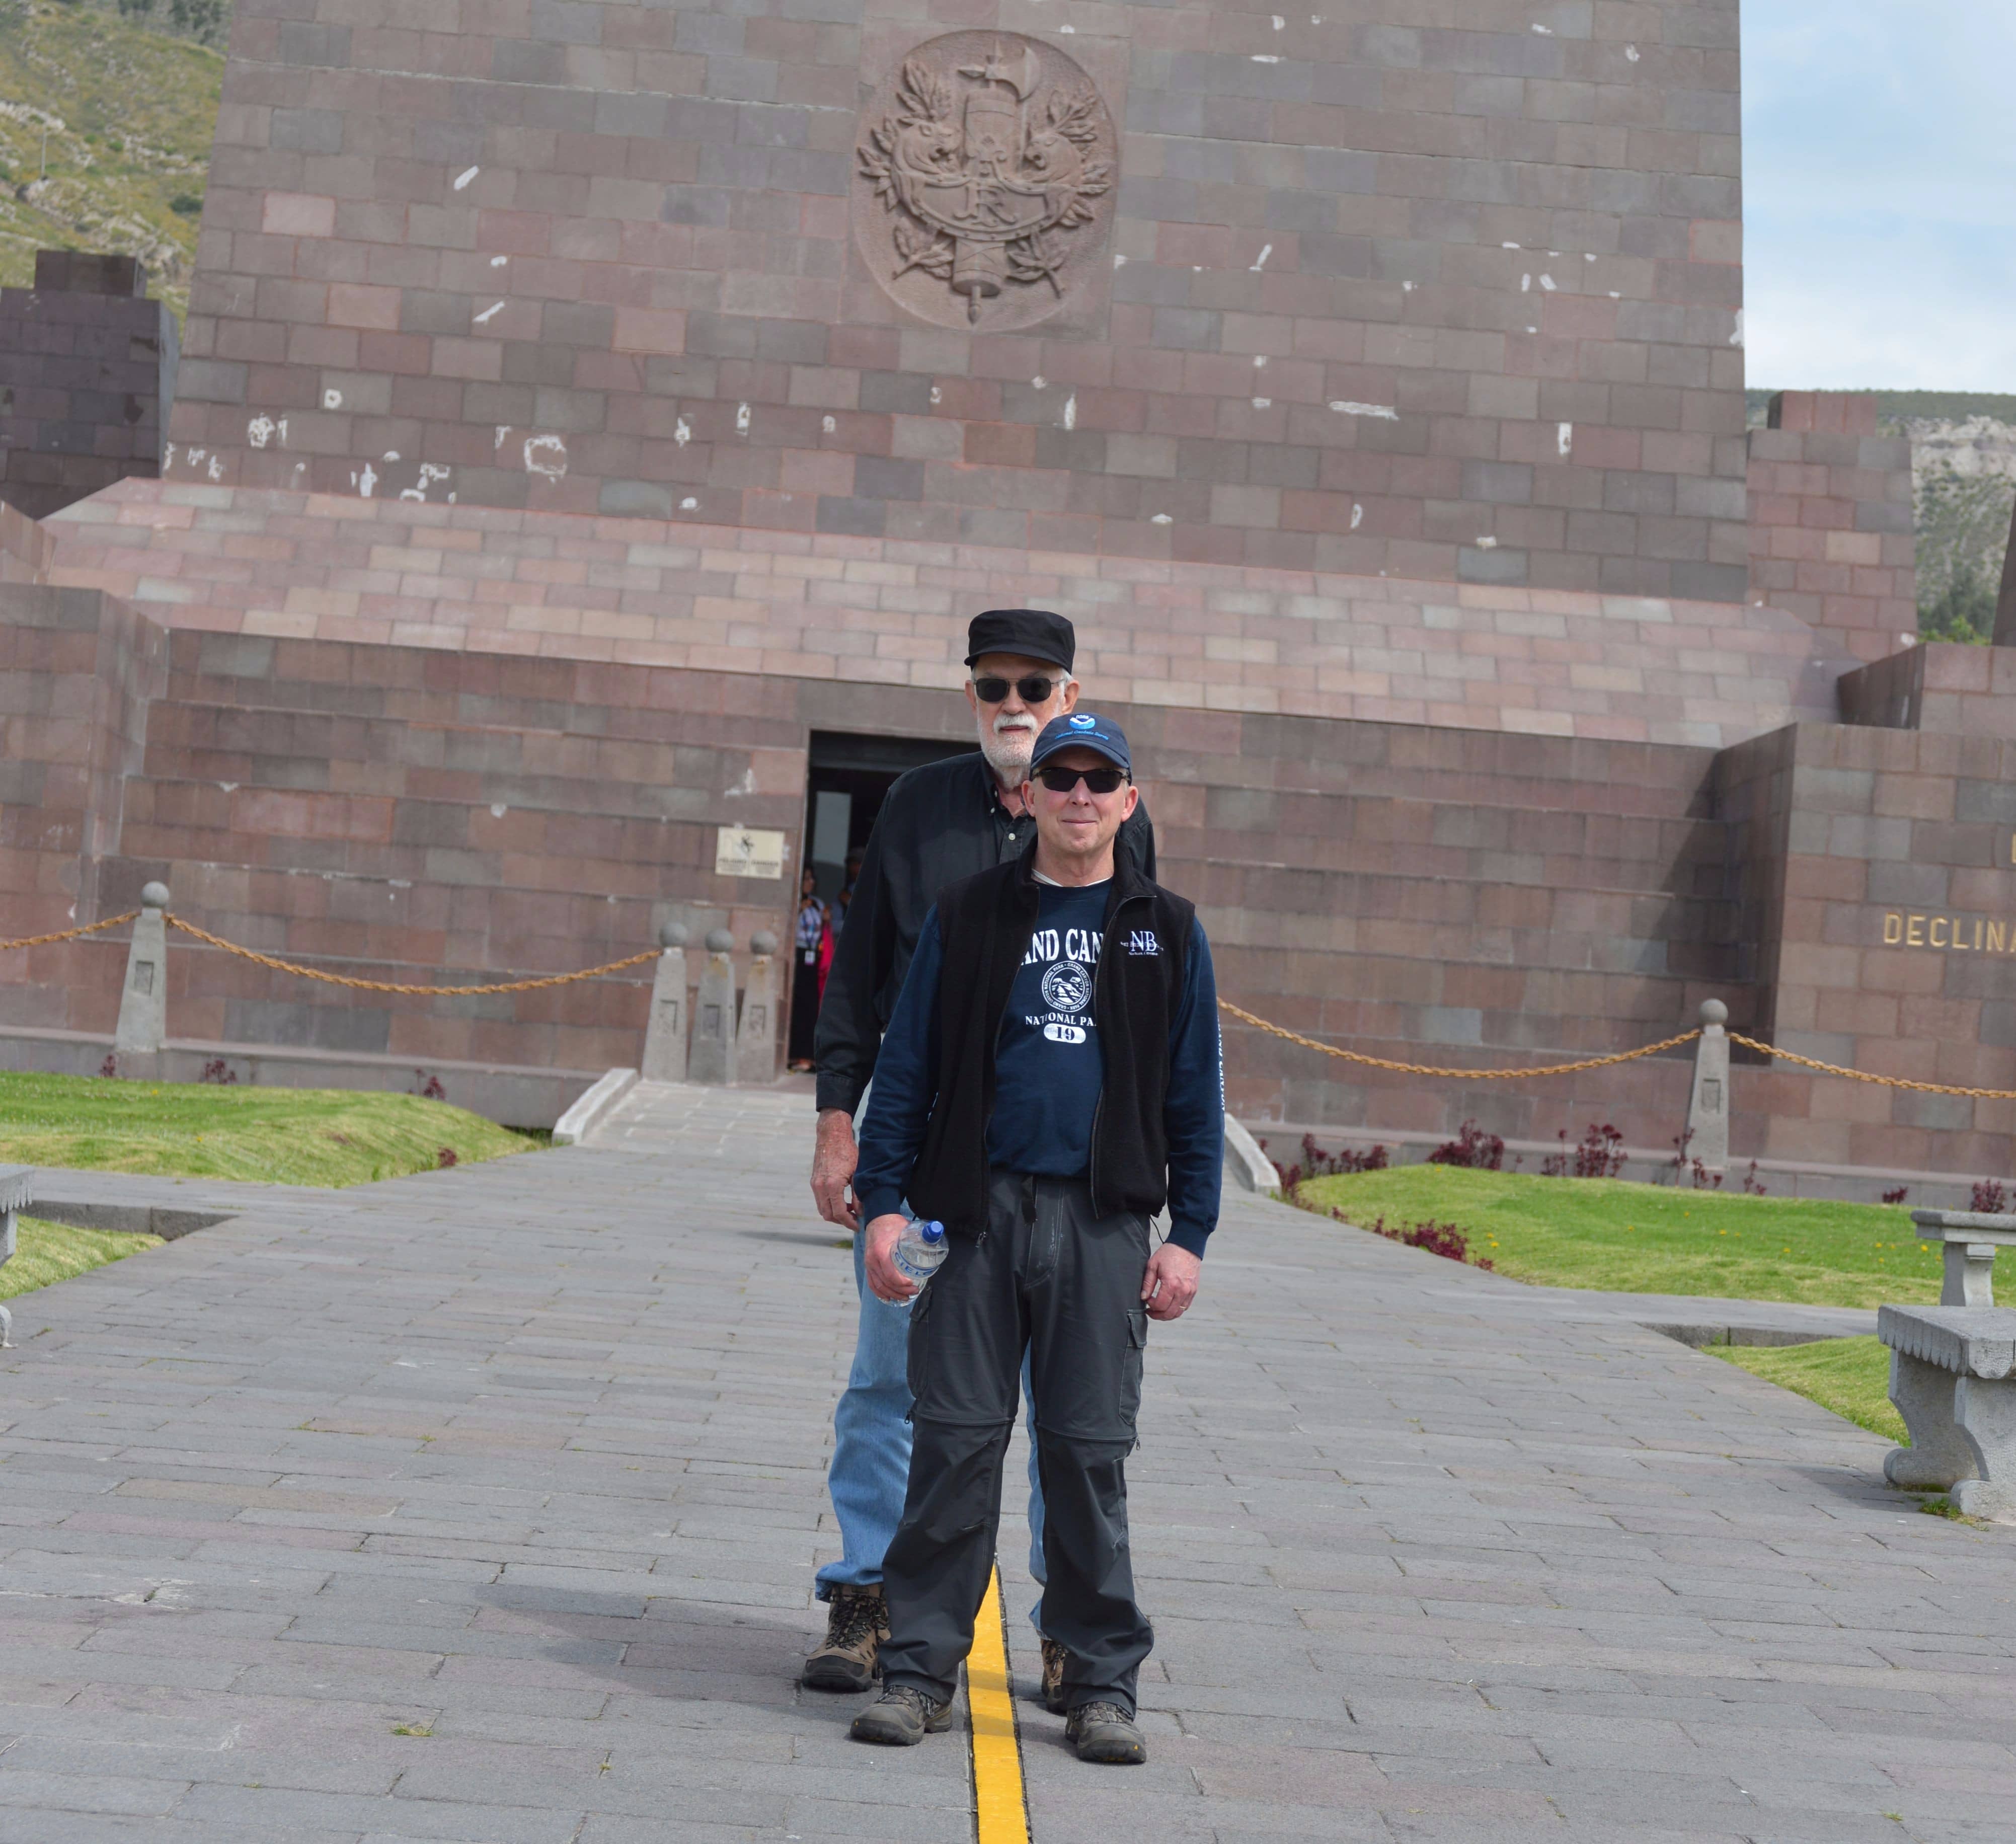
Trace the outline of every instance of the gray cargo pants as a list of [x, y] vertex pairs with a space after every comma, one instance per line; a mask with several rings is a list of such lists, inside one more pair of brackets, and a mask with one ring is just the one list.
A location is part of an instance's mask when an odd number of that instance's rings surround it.
[[891, 1636], [880, 1649], [886, 1682], [910, 1684], [941, 1701], [952, 1697], [994, 1560], [1004, 1460], [1016, 1417], [1024, 1350], [1029, 1352], [1037, 1454], [1046, 1510], [1042, 1543], [1048, 1576], [1039, 1617], [1042, 1632], [1065, 1647], [1067, 1706], [1107, 1700], [1134, 1712], [1138, 1667], [1152, 1648], [1153, 1630], [1134, 1601], [1123, 1462], [1134, 1446], [1148, 1320], [1139, 1295], [1150, 1248], [1148, 1219], [1134, 1213], [1095, 1217], [1085, 1181], [995, 1173], [985, 1234], [952, 1238], [949, 1256], [913, 1306], [908, 1355], [914, 1437], [904, 1514], [883, 1563]]

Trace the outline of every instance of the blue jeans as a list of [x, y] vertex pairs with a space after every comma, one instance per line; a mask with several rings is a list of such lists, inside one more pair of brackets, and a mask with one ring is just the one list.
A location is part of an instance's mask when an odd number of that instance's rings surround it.
[[[854, 1267], [860, 1307], [856, 1348], [848, 1384], [834, 1412], [835, 1448], [828, 1475], [829, 1491], [841, 1534], [842, 1555], [818, 1571], [816, 1597], [827, 1601], [836, 1587], [877, 1584], [882, 1580], [884, 1557], [901, 1518], [906, 1493], [912, 1440], [907, 1369], [909, 1309], [877, 1299], [866, 1285], [863, 1237], [855, 1237]], [[1025, 1352], [1022, 1389], [1030, 1439], [1030, 1572], [1039, 1585], [1046, 1579], [1042, 1551], [1043, 1502], [1039, 1482], [1028, 1357]], [[1031, 1615], [1040, 1630], [1040, 1600]]]

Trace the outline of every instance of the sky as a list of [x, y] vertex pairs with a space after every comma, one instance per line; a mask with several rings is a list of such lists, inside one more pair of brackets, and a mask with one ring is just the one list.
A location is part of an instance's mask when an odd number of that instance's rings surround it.
[[2016, 393], [2016, 111], [2010, 83], [2016, 70], [2016, 0], [1741, 0], [1747, 380], [1754, 388], [1923, 388]]

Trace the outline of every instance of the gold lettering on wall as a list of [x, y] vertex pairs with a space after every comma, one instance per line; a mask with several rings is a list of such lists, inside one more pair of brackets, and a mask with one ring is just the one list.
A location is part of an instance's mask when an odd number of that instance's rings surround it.
[[1935, 948], [1946, 946], [1951, 944], [1942, 938], [1940, 931], [1946, 927], [1946, 917], [1935, 917], [1931, 919], [1928, 932], [1928, 945]]
[[1962, 952], [2016, 953], [2016, 920], [1960, 917], [1888, 911], [1882, 913], [1881, 940], [1884, 945]]
[[1906, 945], [1911, 946], [1921, 946], [1925, 945], [1922, 928], [1925, 918], [1921, 915], [1913, 914], [1908, 917], [1906, 922]]
[[2000, 920], [1991, 920], [1987, 924], [1986, 938], [1986, 950], [1992, 953], [2002, 953], [2004, 948], [2004, 924]]
[[1900, 945], [1903, 937], [1903, 919], [1900, 914], [1892, 912], [1885, 913], [1883, 924], [1883, 941], [1885, 945]]

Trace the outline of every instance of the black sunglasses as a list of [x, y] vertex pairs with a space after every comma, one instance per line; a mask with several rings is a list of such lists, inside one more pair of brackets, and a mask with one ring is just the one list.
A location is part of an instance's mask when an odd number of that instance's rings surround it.
[[1096, 796], [1113, 794], [1129, 780], [1126, 772], [1116, 767], [1083, 770], [1066, 766], [1046, 766], [1036, 770], [1036, 776], [1049, 792], [1060, 794], [1071, 794], [1082, 780], [1089, 792]]
[[[1057, 686], [1066, 681], [1032, 674], [1012, 682], [1013, 688], [1024, 702], [1031, 704], [1042, 704], [1051, 697]], [[977, 677], [971, 681], [977, 697], [982, 701], [992, 704], [1004, 701], [1009, 693], [1011, 681], [1000, 676]]]

